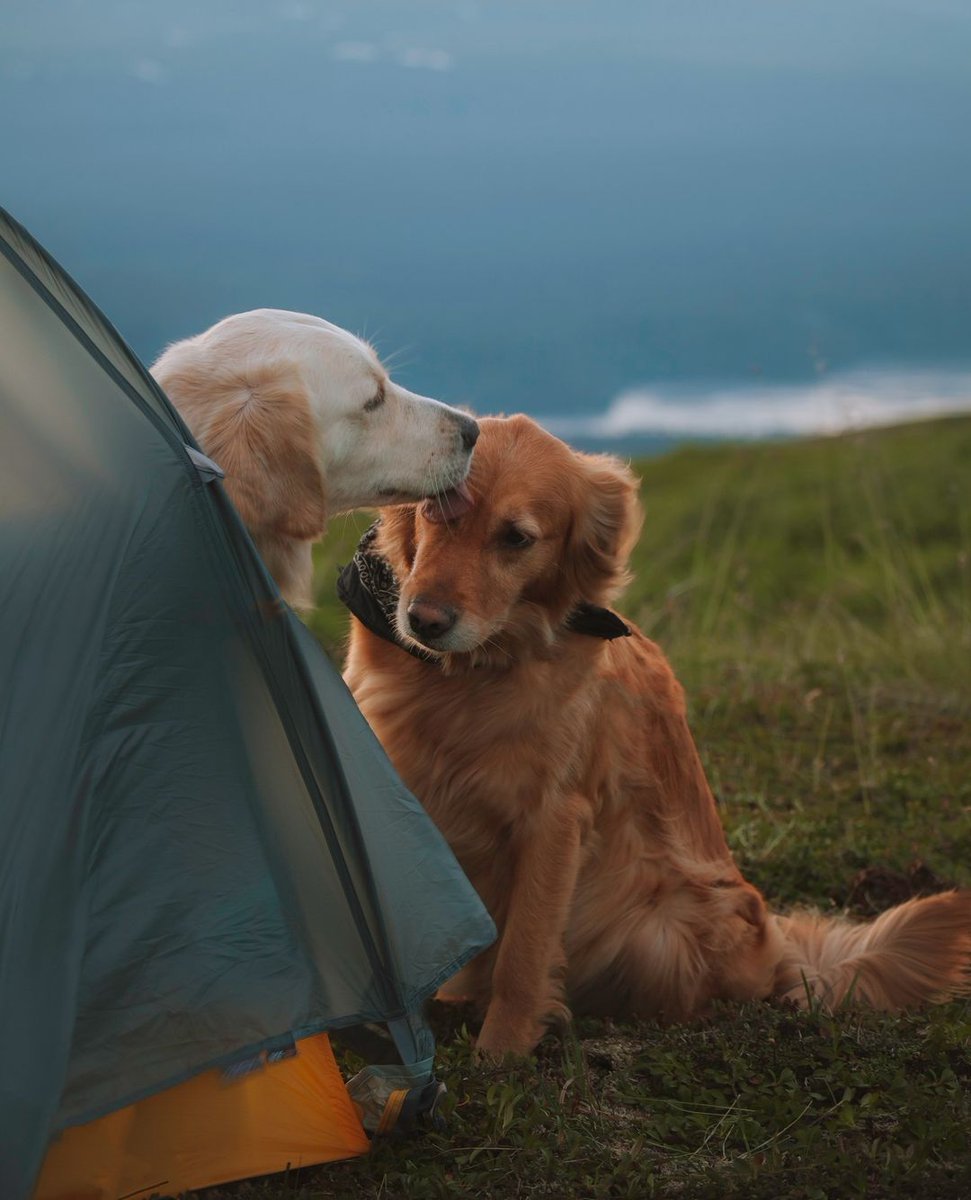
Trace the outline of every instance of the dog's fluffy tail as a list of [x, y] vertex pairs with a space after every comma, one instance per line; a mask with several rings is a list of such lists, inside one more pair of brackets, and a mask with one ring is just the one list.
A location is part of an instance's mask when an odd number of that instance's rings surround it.
[[785, 939], [785, 951], [777, 969], [775, 994], [788, 997], [805, 1007], [817, 1002], [832, 1010], [845, 1003], [893, 1011], [946, 1000], [971, 993], [971, 891], [954, 891], [919, 899], [912, 899], [880, 915], [875, 921], [860, 923], [806, 913], [775, 918]]

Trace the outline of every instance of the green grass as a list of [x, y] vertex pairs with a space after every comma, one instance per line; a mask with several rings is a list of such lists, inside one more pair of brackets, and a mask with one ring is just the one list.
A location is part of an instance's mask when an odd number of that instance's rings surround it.
[[[640, 464], [647, 518], [624, 611], [664, 646], [688, 692], [692, 722], [741, 869], [778, 905], [809, 904], [868, 913], [942, 880], [971, 884], [971, 420], [956, 419], [826, 441], [685, 450]], [[688, 1029], [588, 1021], [542, 1043], [535, 1059], [503, 1069], [476, 1064], [471, 1054], [472, 1015], [437, 1011], [441, 1075], [449, 1086], [446, 1130], [380, 1144], [364, 1159], [208, 1194], [245, 1200], [323, 1200], [327, 1198], [522, 1197], [841, 1198], [965, 1198], [971, 1194], [971, 1003], [957, 1003], [906, 1017], [795, 1012], [768, 1006], [723, 1007], [711, 1022]], [[334, 565], [346, 560], [367, 518], [339, 521], [320, 552], [314, 631], [338, 659], [346, 619], [332, 598]]]

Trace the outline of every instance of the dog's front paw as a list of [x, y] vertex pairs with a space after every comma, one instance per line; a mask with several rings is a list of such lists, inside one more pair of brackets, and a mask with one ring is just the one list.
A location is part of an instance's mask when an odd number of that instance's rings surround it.
[[508, 1056], [526, 1057], [533, 1051], [545, 1031], [545, 1025], [540, 1021], [528, 1016], [513, 1013], [494, 1004], [488, 1010], [476, 1043], [476, 1051], [481, 1056], [498, 1062]]

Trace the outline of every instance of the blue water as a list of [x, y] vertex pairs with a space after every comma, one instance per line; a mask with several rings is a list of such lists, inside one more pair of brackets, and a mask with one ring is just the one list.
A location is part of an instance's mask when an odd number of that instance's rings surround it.
[[645, 390], [668, 406], [701, 403], [714, 390], [787, 404], [798, 389], [875, 370], [944, 379], [952, 396], [971, 364], [971, 9], [964, 0], [599, 0], [263, 2], [5, 0], [0, 16], [0, 199], [70, 270], [148, 361], [169, 341], [199, 330], [228, 312], [266, 305], [313, 311], [372, 338], [408, 386], [486, 411], [522, 409], [549, 419], [603, 413], [621, 394]]

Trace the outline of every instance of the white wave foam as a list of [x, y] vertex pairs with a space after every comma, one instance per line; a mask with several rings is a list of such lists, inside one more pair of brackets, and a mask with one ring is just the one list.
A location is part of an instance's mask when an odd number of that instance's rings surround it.
[[582, 436], [607, 439], [643, 435], [748, 438], [831, 434], [971, 411], [971, 371], [880, 369], [847, 372], [804, 385], [760, 385], [689, 391], [636, 388], [620, 393], [604, 412], [595, 415], [554, 417], [544, 423], [561, 437]]

